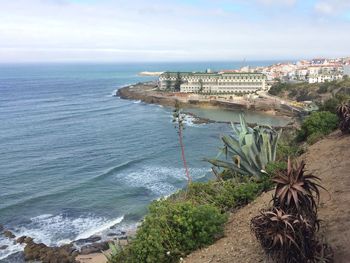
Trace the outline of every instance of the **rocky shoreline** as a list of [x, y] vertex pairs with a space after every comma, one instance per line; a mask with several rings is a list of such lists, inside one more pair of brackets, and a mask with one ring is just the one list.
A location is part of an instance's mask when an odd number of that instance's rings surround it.
[[[193, 117], [193, 124], [218, 123], [231, 123], [224, 121], [217, 121], [197, 116], [191, 112], [186, 112], [186, 108], [202, 108], [207, 109], [211, 108], [215, 109], [238, 110], [248, 110], [266, 114], [271, 116], [282, 117], [286, 117], [290, 118], [290, 121], [286, 127], [297, 126], [297, 120], [298, 114], [285, 107], [284, 109], [283, 105], [269, 104], [262, 100], [257, 102], [246, 105], [238, 102], [229, 102], [213, 100], [192, 99], [185, 94], [164, 92], [157, 89], [157, 82], [144, 82], [131, 85], [118, 89], [115, 96], [122, 98], [122, 99], [137, 100], [150, 104], [155, 104], [170, 107], [174, 107], [176, 102], [180, 104], [181, 107], [185, 109], [185, 114]], [[250, 126], [257, 126], [253, 122]]]
[[[107, 240], [103, 240], [101, 235], [93, 235], [87, 238], [75, 240], [75, 241], [59, 246], [48, 246], [43, 243], [36, 243], [30, 236], [24, 236], [16, 237], [14, 233], [0, 225], [0, 234], [9, 239], [14, 244], [19, 244], [25, 247], [23, 251], [15, 253], [0, 261], [2, 263], [22, 263], [36, 261], [34, 262], [53, 263], [83, 263], [82, 256], [90, 255], [96, 253], [100, 254], [104, 251], [108, 250], [109, 246], [108, 244], [112, 242], [118, 242], [122, 245], [126, 245], [129, 241], [130, 237], [135, 234], [135, 231], [130, 231], [128, 232], [119, 230], [112, 227], [110, 228], [115, 230], [107, 235]], [[0, 250], [7, 249], [8, 246], [4, 245], [0, 246]]]

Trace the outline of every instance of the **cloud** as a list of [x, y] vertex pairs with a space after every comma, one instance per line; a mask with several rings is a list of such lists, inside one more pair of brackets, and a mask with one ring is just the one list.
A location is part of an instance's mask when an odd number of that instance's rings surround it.
[[[273, 11], [276, 0], [254, 0], [248, 4], [246, 0], [205, 0], [185, 1], [155, 0], [151, 3], [139, 0], [102, 0], [98, 1], [68, 0], [0, 0], [0, 62], [9, 61], [134, 61], [203, 60], [240, 60], [246, 57], [251, 60], [303, 57], [349, 55], [350, 35], [342, 33], [348, 31], [349, 23], [331, 16], [326, 22], [318, 21], [312, 5], [306, 14], [298, 11], [299, 1], [278, 0], [277, 10]], [[228, 5], [242, 5], [243, 7], [230, 9]], [[281, 8], [293, 11], [280, 13]]]
[[297, 0], [257, 0], [258, 3], [261, 3], [267, 5], [277, 5], [294, 6], [297, 2]]
[[342, 13], [349, 12], [350, 10], [350, 1], [348, 0], [322, 0], [317, 2], [316, 1], [314, 8], [317, 13], [325, 15], [336, 15]]

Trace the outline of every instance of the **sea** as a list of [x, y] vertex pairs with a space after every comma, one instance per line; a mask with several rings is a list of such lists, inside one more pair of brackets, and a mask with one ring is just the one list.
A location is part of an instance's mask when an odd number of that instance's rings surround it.
[[[96, 234], [105, 235], [111, 228], [126, 231], [134, 228], [147, 211], [147, 206], [151, 201], [169, 195], [186, 185], [186, 179], [181, 157], [177, 133], [172, 122], [172, 109], [131, 100], [124, 100], [115, 96], [117, 88], [138, 82], [155, 80], [157, 77], [142, 77], [137, 74], [142, 71], [202, 71], [208, 68], [215, 70], [240, 68], [241, 62], [202, 62], [198, 63], [127, 63], [105, 64], [0, 64], [0, 224], [18, 237], [24, 235], [33, 237], [36, 242], [42, 242], [48, 245], [60, 245]], [[202, 160], [207, 157], [215, 157], [221, 144], [220, 136], [231, 131], [230, 125], [223, 123], [195, 124], [192, 117], [186, 116], [184, 135], [185, 152], [191, 176], [197, 181], [211, 179], [210, 164]], [[188, 109], [199, 116], [223, 120], [238, 120], [239, 111]], [[17, 252], [23, 250], [22, 246], [0, 235], [0, 261]], [[270, 125], [283, 126], [287, 120], [255, 113], [245, 112], [248, 121]], [[248, 63], [252, 66], [271, 64], [275, 61], [260, 61]]]

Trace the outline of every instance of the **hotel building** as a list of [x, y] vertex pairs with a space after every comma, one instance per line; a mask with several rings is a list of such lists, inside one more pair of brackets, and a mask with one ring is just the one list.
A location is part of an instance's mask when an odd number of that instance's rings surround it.
[[259, 73], [240, 73], [222, 72], [212, 73], [208, 72], [204, 73], [190, 72], [165, 72], [159, 76], [159, 88], [162, 90], [175, 90], [186, 93], [220, 94], [253, 93], [257, 91], [266, 89], [266, 75]]

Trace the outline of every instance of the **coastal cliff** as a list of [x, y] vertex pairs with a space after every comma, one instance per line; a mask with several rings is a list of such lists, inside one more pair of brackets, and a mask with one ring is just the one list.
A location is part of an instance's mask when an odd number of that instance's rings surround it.
[[158, 90], [156, 82], [148, 82], [144, 83], [139, 83], [118, 89], [116, 95], [123, 99], [139, 100], [147, 103], [173, 107], [177, 101], [182, 108], [216, 108], [232, 110], [245, 110], [263, 112], [270, 115], [296, 117], [298, 113], [293, 111], [289, 108], [276, 102], [272, 102], [264, 98], [260, 98], [252, 100], [241, 99], [237, 100], [232, 99], [212, 98], [215, 96], [205, 96], [190, 94], [165, 92]]

